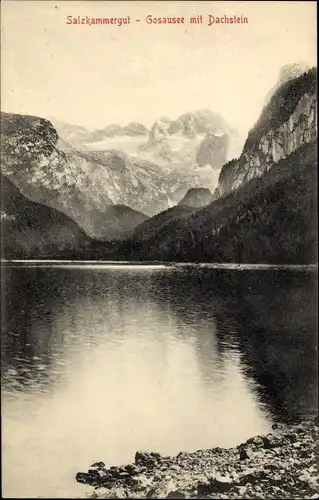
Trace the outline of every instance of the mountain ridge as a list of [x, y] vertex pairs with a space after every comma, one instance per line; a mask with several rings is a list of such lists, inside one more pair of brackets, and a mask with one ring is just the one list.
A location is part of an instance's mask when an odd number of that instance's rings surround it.
[[316, 96], [316, 68], [302, 75], [286, 82], [275, 92], [270, 101], [264, 108], [256, 124], [249, 133], [241, 155], [224, 165], [219, 175], [219, 191], [214, 195], [218, 198], [208, 206], [193, 211], [188, 215], [174, 218], [167, 229], [161, 225], [156, 230], [151, 218], [147, 226], [153, 225], [152, 231], [143, 235], [143, 242], [134, 238], [126, 243], [125, 248], [119, 247], [119, 255], [131, 250], [134, 257], [143, 260], [229, 262], [304, 264], [317, 262], [317, 239], [315, 217], [317, 159]]
[[52, 208], [28, 200], [22, 194], [6, 177], [0, 174], [1, 199], [1, 229], [2, 237], [1, 254], [2, 258], [41, 258], [71, 257], [80, 252], [85, 253], [92, 241], [77, 224], [65, 215]]
[[210, 190], [206, 188], [190, 188], [182, 199], [178, 203], [179, 206], [186, 206], [194, 208], [199, 208], [210, 204], [213, 200], [213, 196]]
[[293, 152], [305, 143], [312, 142], [316, 137], [317, 131], [316, 98], [317, 76], [316, 67], [297, 77], [287, 81], [276, 90], [269, 102], [263, 109], [259, 118], [256, 123], [249, 132], [240, 157], [227, 163], [220, 172], [217, 190], [219, 197], [247, 182], [254, 177], [259, 177], [281, 159]]
[[[115, 235], [113, 231], [114, 225], [108, 217], [110, 205], [125, 205], [132, 210], [132, 229], [134, 229], [136, 215], [133, 211], [142, 213], [141, 217], [154, 215], [176, 203], [174, 193], [181, 189], [185, 194], [189, 187], [215, 182], [208, 169], [197, 169], [191, 165], [187, 168], [182, 169], [164, 165], [160, 166], [149, 160], [130, 156], [119, 150], [97, 150], [67, 148], [60, 150], [58, 146], [61, 139], [53, 126], [48, 120], [28, 115], [19, 115], [2, 113], [1, 117], [2, 171], [21, 191], [28, 199], [54, 208], [64, 213], [80, 225], [89, 236], [107, 241], [129, 235], [123, 231], [121, 236], [120, 223]], [[126, 218], [123, 224], [127, 227]]]

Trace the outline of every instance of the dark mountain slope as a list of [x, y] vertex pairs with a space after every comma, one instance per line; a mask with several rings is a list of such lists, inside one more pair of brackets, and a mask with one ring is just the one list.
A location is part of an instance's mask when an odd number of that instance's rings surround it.
[[107, 222], [107, 229], [109, 234], [112, 234], [113, 239], [122, 239], [124, 234], [130, 236], [133, 232], [136, 227], [141, 224], [150, 218], [144, 214], [124, 205], [110, 205], [107, 209], [105, 215]]
[[284, 83], [274, 94], [269, 103], [262, 112], [256, 124], [249, 133], [245, 146], [246, 148], [250, 145], [255, 143], [258, 141], [271, 130], [279, 128], [282, 124], [286, 122], [296, 109], [301, 98], [305, 95], [311, 95], [316, 92], [317, 74], [316, 68], [312, 68], [312, 69], [296, 78]]
[[21, 193], [6, 177], [1, 175], [1, 256], [6, 259], [19, 258], [48, 258], [71, 257], [80, 252], [85, 252], [92, 240], [69, 218], [56, 210], [37, 203], [32, 202], [25, 198]]
[[194, 208], [199, 208], [210, 204], [213, 200], [213, 196], [210, 190], [206, 188], [192, 188], [187, 191], [186, 195], [182, 198], [178, 204], [180, 206], [186, 206]]
[[271, 169], [260, 179], [254, 179], [234, 192], [185, 218], [175, 218], [167, 229], [165, 227], [152, 234], [142, 242], [134, 241], [126, 244], [126, 252], [132, 252], [133, 257], [143, 260], [196, 261], [292, 263], [311, 263], [316, 261], [317, 254], [316, 215], [316, 190], [317, 158], [316, 141], [300, 148], [286, 159], [282, 160]]
[[185, 206], [176, 206], [160, 213], [141, 224], [135, 229], [133, 236], [134, 240], [147, 240], [151, 238], [160, 232], [169, 231], [170, 227], [174, 227], [177, 221], [185, 217], [188, 217], [194, 210], [193, 208]]

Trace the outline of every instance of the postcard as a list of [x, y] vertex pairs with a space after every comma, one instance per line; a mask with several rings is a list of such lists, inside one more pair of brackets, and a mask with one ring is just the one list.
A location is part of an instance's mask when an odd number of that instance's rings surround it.
[[155, 1], [1, 0], [1, 299], [2, 497], [7, 498], [197, 498], [235, 499], [318, 498], [317, 225], [317, 34], [315, 1]]

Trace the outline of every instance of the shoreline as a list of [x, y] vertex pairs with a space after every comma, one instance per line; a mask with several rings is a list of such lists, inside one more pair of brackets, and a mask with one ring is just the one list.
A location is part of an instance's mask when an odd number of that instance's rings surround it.
[[102, 461], [92, 465], [87, 473], [77, 472], [76, 481], [94, 487], [91, 498], [215, 498], [219, 499], [240, 498], [262, 499], [293, 498], [311, 499], [318, 498], [319, 488], [318, 467], [319, 449], [318, 451], [319, 438], [318, 419], [293, 425], [282, 425], [274, 424], [272, 433], [262, 436], [255, 436], [234, 448], [214, 448], [190, 452], [182, 452], [172, 457], [165, 457], [153, 452], [135, 452], [135, 463], [117, 467], [106, 467]]

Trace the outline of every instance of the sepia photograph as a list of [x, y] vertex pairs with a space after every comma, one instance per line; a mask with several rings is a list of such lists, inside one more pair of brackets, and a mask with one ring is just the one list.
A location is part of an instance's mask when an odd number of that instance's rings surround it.
[[317, 4], [313, 1], [208, 1], [1, 0], [1, 498], [95, 499], [156, 498], [179, 499], [317, 499], [319, 494], [318, 365], [317, 50]]

